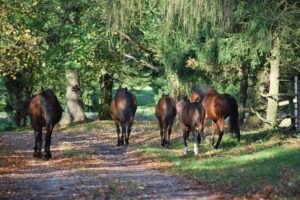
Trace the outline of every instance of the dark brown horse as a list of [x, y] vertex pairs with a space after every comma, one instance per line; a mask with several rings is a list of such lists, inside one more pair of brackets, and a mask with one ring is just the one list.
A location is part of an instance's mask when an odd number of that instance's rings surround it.
[[[136, 97], [129, 91], [125, 88], [119, 88], [116, 93], [111, 103], [111, 115], [115, 123], [118, 136], [118, 141], [117, 145], [124, 145], [124, 136], [125, 138], [125, 144], [128, 145], [129, 143], [129, 137], [131, 132], [131, 128], [133, 124], [135, 113], [136, 113], [137, 105]], [[120, 138], [120, 125], [122, 129], [122, 134]]]
[[176, 103], [177, 117], [179, 122], [181, 121], [180, 119], [182, 111], [185, 106], [189, 100], [188, 99], [186, 96], [180, 96], [180, 100]]
[[[212, 121], [212, 125], [213, 145], [214, 143], [214, 135], [217, 130], [219, 131], [219, 135], [218, 140], [215, 146], [216, 150], [218, 148], [222, 139], [224, 132], [224, 120], [229, 116], [229, 131], [235, 133], [237, 137], [238, 141], [240, 141], [240, 131], [238, 121], [238, 107], [236, 99], [232, 96], [228, 94], [219, 94], [216, 90], [212, 88], [208, 88], [205, 93], [205, 95], [202, 101], [202, 104], [206, 112], [205, 123], [209, 117]], [[201, 99], [202, 94], [200, 94], [198, 90], [193, 89], [192, 94], [192, 101], [200, 97]]]
[[55, 124], [59, 122], [61, 118], [63, 110], [56, 96], [52, 90], [47, 89], [32, 98], [30, 103], [28, 112], [30, 116], [32, 126], [34, 130], [35, 136], [34, 157], [38, 158], [42, 157], [41, 149], [43, 140], [42, 139], [42, 128], [46, 126], [45, 146], [44, 153], [44, 159], [48, 159], [52, 157], [50, 150], [52, 132]]
[[179, 117], [180, 121], [180, 125], [183, 132], [184, 148], [184, 155], [186, 155], [188, 150], [187, 141], [190, 132], [192, 132], [194, 141], [194, 152], [196, 156], [199, 152], [199, 146], [201, 139], [201, 135], [203, 135], [204, 125], [205, 111], [201, 103], [198, 98], [195, 102], [190, 102], [183, 99], [176, 105], [180, 105], [181, 110], [178, 111], [180, 115]]
[[170, 145], [170, 136], [172, 131], [172, 127], [176, 113], [176, 104], [175, 100], [171, 97], [163, 94], [160, 99], [156, 106], [155, 114], [159, 122], [161, 139], [161, 146]]

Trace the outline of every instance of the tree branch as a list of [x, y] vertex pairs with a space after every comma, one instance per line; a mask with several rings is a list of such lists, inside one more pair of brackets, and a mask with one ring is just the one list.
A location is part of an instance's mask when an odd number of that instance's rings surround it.
[[143, 51], [152, 55], [156, 54], [157, 53], [153, 51], [146, 48], [140, 44], [134, 41], [130, 36], [123, 32], [119, 31], [117, 32], [121, 35], [120, 36], [124, 38], [131, 43], [135, 45], [141, 50], [143, 50]]
[[129, 59], [141, 64], [142, 65], [147, 67], [157, 72], [159, 71], [159, 69], [150, 63], [146, 61], [143, 59], [139, 59], [131, 55], [126, 53], [120, 52], [120, 54]]

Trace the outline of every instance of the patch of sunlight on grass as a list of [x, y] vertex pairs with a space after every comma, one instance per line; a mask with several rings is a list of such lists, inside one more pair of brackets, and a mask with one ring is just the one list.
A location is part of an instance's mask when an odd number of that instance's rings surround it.
[[[67, 133], [78, 132], [90, 132], [109, 131], [114, 131], [115, 129], [115, 122], [111, 120], [102, 120], [100, 121], [96, 120], [98, 121], [87, 122], [85, 123], [75, 124], [60, 128], [58, 131], [67, 132]], [[132, 129], [134, 131], [138, 129], [139, 131], [143, 130], [147, 130], [158, 129], [156, 121], [134, 121], [134, 123]]]
[[229, 135], [225, 135], [220, 149], [216, 150], [206, 141], [201, 143], [200, 148], [200, 156], [193, 156], [192, 147], [193, 147], [191, 137], [188, 144], [189, 148], [188, 155], [183, 157], [183, 143], [181, 137], [174, 138], [169, 149], [163, 149], [157, 144], [146, 144], [138, 148], [141, 153], [149, 153], [165, 162], [170, 163], [169, 172], [183, 174], [195, 179], [213, 183], [221, 187], [226, 186], [230, 186], [235, 193], [242, 193], [254, 188], [259, 188], [266, 184], [271, 184], [278, 185], [283, 178], [281, 171], [288, 171], [295, 174], [294, 179], [300, 181], [300, 140], [296, 137], [284, 136], [279, 130], [273, 131], [269, 131], [259, 130], [261, 131], [243, 132], [240, 144], [237, 143], [236, 138]]

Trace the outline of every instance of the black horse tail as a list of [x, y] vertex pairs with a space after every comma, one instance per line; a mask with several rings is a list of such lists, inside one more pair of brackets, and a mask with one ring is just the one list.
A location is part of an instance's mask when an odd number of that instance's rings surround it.
[[227, 101], [229, 112], [229, 131], [232, 132], [236, 133], [236, 135], [239, 142], [240, 140], [240, 131], [238, 119], [238, 105], [236, 99], [232, 96], [228, 96]]
[[170, 98], [166, 98], [166, 106], [165, 121], [165, 126], [168, 126], [172, 124], [173, 123], [174, 115], [175, 114], [173, 109], [171, 100]]

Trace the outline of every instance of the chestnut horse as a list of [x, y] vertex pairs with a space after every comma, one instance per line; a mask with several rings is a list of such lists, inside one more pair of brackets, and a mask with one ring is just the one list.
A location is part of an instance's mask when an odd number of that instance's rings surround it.
[[180, 121], [180, 125], [183, 132], [184, 148], [184, 155], [187, 155], [188, 148], [187, 144], [187, 140], [189, 136], [189, 133], [192, 132], [194, 141], [194, 151], [195, 155], [199, 154], [199, 146], [201, 139], [201, 135], [203, 135], [204, 125], [205, 111], [201, 103], [199, 97], [195, 102], [191, 102], [184, 100], [186, 99], [181, 99], [177, 104], [179, 109], [182, 109], [178, 111], [180, 115], [179, 117]]
[[168, 95], [165, 95], [163, 94], [160, 99], [156, 106], [155, 114], [159, 122], [161, 139], [161, 146], [170, 145], [170, 136], [172, 131], [172, 127], [176, 113], [176, 103], [174, 99]]
[[42, 146], [42, 128], [46, 126], [45, 146], [44, 153], [44, 159], [48, 159], [52, 157], [50, 150], [52, 132], [55, 124], [59, 122], [61, 118], [63, 110], [55, 94], [50, 88], [41, 92], [40, 94], [36, 95], [31, 99], [28, 112], [30, 116], [32, 126], [34, 130], [35, 136], [35, 141], [34, 152], [33, 156], [37, 158], [41, 158], [42, 156], [41, 150]]
[[[214, 143], [214, 135], [217, 129], [219, 130], [219, 135], [218, 140], [215, 146], [216, 150], [218, 148], [221, 142], [224, 132], [224, 120], [229, 116], [229, 131], [235, 133], [239, 143], [240, 139], [240, 132], [238, 120], [238, 107], [236, 99], [232, 96], [228, 94], [224, 93], [225, 94], [219, 94], [216, 90], [212, 88], [208, 88], [205, 93], [204, 97], [202, 101], [202, 104], [206, 112], [205, 119], [205, 123], [209, 117], [212, 121], [212, 125], [213, 145]], [[193, 89], [192, 94], [192, 101], [198, 98], [201, 98], [202, 94], [200, 94], [198, 90]]]
[[[136, 97], [129, 91], [125, 88], [120, 87], [117, 91], [111, 103], [111, 115], [114, 121], [115, 121], [116, 129], [118, 136], [118, 141], [117, 145], [120, 146], [120, 145], [124, 145], [124, 136], [125, 138], [125, 144], [128, 145], [129, 143], [129, 137], [131, 132], [131, 128], [133, 124], [135, 113], [136, 113], [137, 105]], [[122, 129], [122, 134], [120, 138], [120, 125]]]

